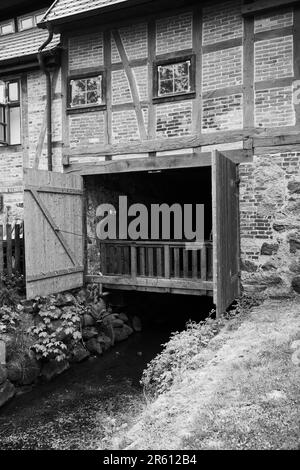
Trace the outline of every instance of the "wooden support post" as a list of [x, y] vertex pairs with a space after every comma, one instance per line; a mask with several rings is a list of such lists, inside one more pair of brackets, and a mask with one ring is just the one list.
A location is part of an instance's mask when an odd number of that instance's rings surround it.
[[205, 244], [203, 244], [203, 246], [201, 250], [201, 280], [207, 280], [207, 249]]
[[244, 18], [244, 27], [243, 50], [243, 115], [244, 129], [253, 129], [255, 120], [254, 103], [255, 98], [254, 95], [254, 18], [250, 16]]
[[15, 257], [15, 262], [14, 271], [18, 273], [20, 272], [20, 264], [21, 259], [20, 246], [20, 225], [16, 224], [15, 227], [15, 253], [14, 251]]
[[3, 274], [4, 266], [3, 247], [3, 227], [4, 226], [0, 225], [0, 276], [2, 272]]
[[132, 278], [136, 278], [137, 274], [137, 251], [136, 246], [131, 246], [131, 276]]
[[164, 245], [164, 270], [165, 274], [164, 277], [168, 279], [170, 278], [170, 246], [168, 245]]
[[198, 278], [198, 250], [192, 250], [192, 276], [194, 279]]
[[7, 267], [7, 271], [8, 275], [11, 275], [12, 273], [12, 231], [11, 226], [12, 225], [8, 224], [6, 226], [6, 255]]

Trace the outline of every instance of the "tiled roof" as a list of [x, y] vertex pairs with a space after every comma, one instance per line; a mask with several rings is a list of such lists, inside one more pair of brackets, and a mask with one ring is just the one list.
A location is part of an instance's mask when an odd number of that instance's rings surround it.
[[[42, 30], [37, 28], [21, 31], [23, 32], [13, 33], [8, 35], [0, 36], [0, 62], [9, 59], [18, 58], [29, 55], [37, 53], [39, 48], [48, 37], [48, 31]], [[59, 43], [60, 37], [59, 35], [54, 35], [52, 42], [43, 50], [49, 50], [54, 48]]]
[[52, 21], [57, 19], [62, 18], [97, 9], [105, 7], [111, 5], [122, 3], [129, 0], [57, 0], [50, 8], [47, 13], [42, 22], [48, 21]]

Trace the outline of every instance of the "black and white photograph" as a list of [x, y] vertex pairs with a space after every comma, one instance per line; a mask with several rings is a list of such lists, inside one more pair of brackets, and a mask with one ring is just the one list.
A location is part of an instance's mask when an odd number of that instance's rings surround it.
[[59, 456], [87, 455], [81, 464], [112, 465], [134, 468], [139, 465], [171, 465], [204, 466], [205, 451], [300, 451], [300, 0], [0, 0], [0, 461], [16, 451], [68, 451]]

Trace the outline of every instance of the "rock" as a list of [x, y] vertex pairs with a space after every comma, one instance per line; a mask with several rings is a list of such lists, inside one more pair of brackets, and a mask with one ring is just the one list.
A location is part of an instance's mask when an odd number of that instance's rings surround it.
[[102, 319], [103, 314], [106, 310], [106, 304], [103, 299], [100, 299], [99, 301], [91, 306], [91, 314], [96, 321]]
[[40, 373], [40, 365], [35, 356], [32, 350], [28, 352], [30, 353], [26, 353], [21, 357], [13, 357], [11, 361], [8, 362], [7, 367], [8, 379], [13, 382], [19, 385], [29, 385], [35, 382]]
[[71, 306], [76, 304], [76, 300], [74, 296], [70, 293], [66, 292], [68, 293], [59, 294], [56, 299], [55, 304], [56, 306], [61, 307], [67, 306]]
[[72, 352], [71, 358], [71, 362], [77, 362], [75, 363], [81, 362], [87, 358], [90, 354], [88, 350], [80, 343], [77, 343], [74, 348]]
[[100, 343], [101, 346], [104, 351], [108, 350], [112, 345], [112, 341], [111, 338], [106, 335], [102, 333], [96, 338], [96, 339], [98, 343]]
[[273, 229], [278, 232], [282, 232], [286, 230], [286, 226], [282, 224], [276, 223], [273, 224]]
[[97, 336], [98, 336], [98, 331], [96, 327], [90, 326], [92, 327], [87, 327], [83, 328], [82, 332], [82, 336], [84, 340], [88, 340]]
[[48, 381], [52, 380], [55, 376], [59, 375], [69, 368], [69, 363], [67, 360], [59, 361], [53, 360], [46, 363], [44, 364], [42, 368], [41, 375], [46, 381]]
[[120, 319], [115, 318], [112, 320], [112, 324], [113, 328], [122, 328], [124, 326], [124, 322]]
[[277, 253], [279, 248], [279, 245], [276, 243], [270, 244], [272, 243], [263, 243], [262, 247], [261, 248], [261, 255], [272, 255]]
[[118, 342], [122, 341], [126, 339], [133, 333], [133, 329], [127, 325], [123, 324], [125, 325], [121, 328], [118, 328], [114, 329], [115, 341]]
[[297, 253], [297, 250], [300, 250], [300, 241], [299, 239], [295, 239], [291, 238], [289, 240], [290, 249], [290, 253], [294, 253], [293, 254]]
[[142, 324], [140, 318], [136, 316], [134, 316], [132, 320], [132, 324], [134, 331], [139, 332], [142, 330]]
[[120, 314], [119, 312], [119, 319], [121, 319], [124, 323], [128, 323], [129, 320], [127, 315], [125, 313], [121, 312]]
[[0, 407], [2, 406], [12, 398], [15, 394], [15, 388], [13, 384], [7, 380], [2, 384], [0, 386]]
[[289, 269], [292, 273], [296, 274], [300, 274], [300, 260], [299, 257], [297, 261], [294, 261], [290, 264]]
[[78, 301], [81, 302], [85, 302], [87, 299], [87, 291], [86, 293], [85, 289], [81, 289], [77, 294], [77, 296], [76, 296]]
[[7, 373], [6, 367], [0, 364], [0, 385], [6, 381], [7, 379], [8, 374]]
[[288, 189], [291, 194], [300, 194], [300, 181], [290, 181], [288, 184]]
[[257, 266], [252, 261], [246, 260], [241, 262], [241, 268], [243, 271], [250, 272], [256, 272], [257, 270]]
[[262, 268], [264, 271], [268, 271], [276, 269], [276, 267], [272, 262], [269, 262], [265, 263], [263, 266], [262, 264]]
[[292, 280], [292, 287], [295, 292], [299, 294], [300, 294], [300, 274], [299, 276], [295, 276]]
[[83, 325], [84, 327], [93, 326], [95, 325], [95, 321], [93, 317], [89, 314], [84, 314], [83, 317]]
[[102, 347], [100, 343], [101, 342], [98, 342], [96, 338], [92, 338], [86, 342], [86, 346], [88, 350], [92, 353], [96, 353], [97, 355], [101, 355], [102, 353]]
[[106, 314], [105, 315], [103, 318], [103, 324], [106, 325], [112, 325], [113, 321], [117, 318], [116, 317], [114, 314], [110, 313]]

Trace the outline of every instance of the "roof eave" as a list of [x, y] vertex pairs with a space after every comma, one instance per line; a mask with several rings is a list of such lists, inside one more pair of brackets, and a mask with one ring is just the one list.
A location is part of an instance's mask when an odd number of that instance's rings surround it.
[[43, 21], [37, 24], [38, 28], [48, 29], [47, 24], [51, 23], [52, 27], [54, 27], [54, 32], [56, 26], [60, 26], [60, 25], [87, 18], [97, 15], [132, 7], [133, 6], [151, 3], [151, 0], [144, 0], [142, 3], [141, 0], [129, 0], [127, 1], [118, 3], [110, 5], [104, 6], [91, 10], [55, 19]]

